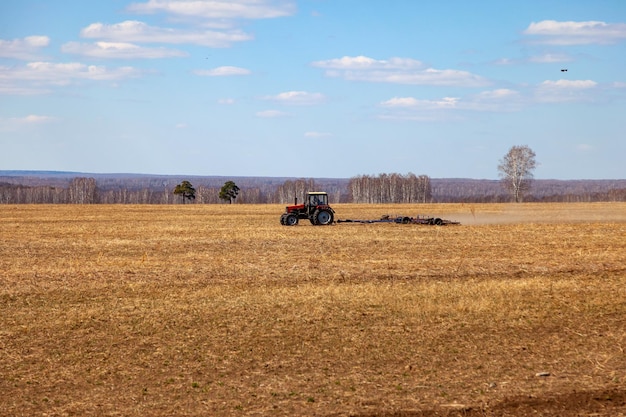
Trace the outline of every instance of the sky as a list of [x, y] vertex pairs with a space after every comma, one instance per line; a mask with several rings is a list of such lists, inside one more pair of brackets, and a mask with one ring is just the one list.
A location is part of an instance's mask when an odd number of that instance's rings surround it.
[[536, 154], [536, 179], [626, 179], [626, 0], [427, 1], [403, 0], [0, 0], [0, 170], [46, 170], [97, 173], [133, 173], [175, 175], [340, 178], [387, 173], [427, 175], [433, 178], [498, 179], [498, 163], [512, 146], [528, 145]]

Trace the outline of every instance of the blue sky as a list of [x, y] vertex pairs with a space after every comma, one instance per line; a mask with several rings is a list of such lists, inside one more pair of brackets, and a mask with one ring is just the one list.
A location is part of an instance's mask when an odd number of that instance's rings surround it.
[[349, 177], [363, 174], [398, 173], [426, 174], [434, 178], [498, 178], [497, 164], [512, 145], [529, 145], [537, 154], [536, 179], [626, 179], [626, 0], [432, 1], [410, 0], [99, 0], [1, 0], [0, 5], [0, 170], [54, 170], [102, 173], [132, 173], [242, 176]]

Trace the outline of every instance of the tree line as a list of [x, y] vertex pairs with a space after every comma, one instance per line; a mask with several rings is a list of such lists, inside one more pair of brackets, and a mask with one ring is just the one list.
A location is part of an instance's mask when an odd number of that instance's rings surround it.
[[270, 187], [240, 187], [233, 181], [227, 181], [222, 187], [194, 186], [188, 179], [173, 187], [154, 186], [141, 188], [135, 187], [99, 187], [96, 179], [88, 177], [79, 177], [71, 179], [66, 187], [58, 185], [32, 185], [0, 183], [0, 204], [197, 204], [221, 204], [225, 203], [252, 204], [292, 204], [296, 198], [303, 202], [305, 194], [310, 191], [327, 191], [331, 202], [378, 203], [396, 203], [427, 202], [431, 200], [430, 178], [425, 175], [417, 176], [413, 174], [402, 175], [393, 173], [375, 176], [363, 175], [352, 178], [348, 181], [320, 185], [313, 178], [289, 179]]
[[[260, 179], [256, 185], [252, 180], [245, 181], [233, 203], [238, 204], [292, 204], [296, 196], [301, 203], [306, 191], [327, 191], [331, 203], [415, 203], [428, 202], [499, 203], [512, 201], [511, 196], [498, 180], [433, 179], [420, 175], [417, 182], [411, 174], [382, 174], [378, 175], [361, 175], [348, 179], [335, 180], [321, 179], [293, 179], [267, 184]], [[175, 184], [164, 186], [160, 181], [154, 181], [154, 185], [138, 187], [122, 178], [118, 179], [115, 187], [111, 180], [103, 181], [92, 178], [78, 177], [67, 181], [63, 184], [35, 185], [33, 178], [28, 185], [18, 183], [0, 182], [0, 204], [183, 204], [179, 195], [174, 194]], [[525, 202], [571, 202], [626, 201], [626, 180], [534, 180], [532, 190], [523, 197]], [[219, 197], [221, 186], [195, 185], [195, 199], [185, 203], [202, 204], [229, 204]]]

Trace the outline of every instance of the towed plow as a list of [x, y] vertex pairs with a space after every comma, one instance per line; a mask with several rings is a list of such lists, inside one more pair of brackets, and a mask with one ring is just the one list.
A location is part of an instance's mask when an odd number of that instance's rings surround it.
[[339, 219], [335, 222], [340, 223], [361, 223], [365, 224], [376, 223], [388, 223], [409, 224], [432, 225], [440, 226], [449, 225], [460, 225], [460, 222], [438, 218], [439, 217], [421, 216], [412, 217], [406, 216], [397, 216], [383, 215], [380, 219], [370, 220]]

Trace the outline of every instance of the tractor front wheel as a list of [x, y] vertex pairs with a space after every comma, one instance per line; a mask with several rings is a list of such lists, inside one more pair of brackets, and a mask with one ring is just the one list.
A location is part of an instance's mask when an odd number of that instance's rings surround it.
[[284, 225], [289, 226], [294, 226], [298, 224], [298, 217], [294, 214], [289, 214], [285, 216], [284, 221]]
[[333, 213], [329, 210], [321, 209], [323, 210], [318, 210], [314, 212], [313, 219], [313, 224], [318, 225], [327, 225], [332, 224], [334, 218]]

